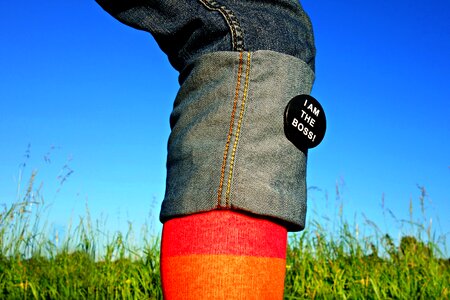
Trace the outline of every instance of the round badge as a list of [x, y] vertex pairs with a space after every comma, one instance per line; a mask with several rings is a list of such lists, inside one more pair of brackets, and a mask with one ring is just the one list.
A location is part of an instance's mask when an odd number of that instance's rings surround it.
[[308, 149], [313, 148], [320, 144], [324, 137], [326, 129], [326, 120], [325, 113], [320, 103], [313, 97], [309, 95], [299, 95], [290, 100], [285, 110], [284, 119], [284, 129], [286, 137], [301, 151], [305, 151]]

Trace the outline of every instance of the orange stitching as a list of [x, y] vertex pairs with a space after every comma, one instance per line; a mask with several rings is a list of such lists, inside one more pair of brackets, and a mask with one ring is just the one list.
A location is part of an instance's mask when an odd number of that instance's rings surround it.
[[244, 90], [239, 117], [235, 140], [233, 145], [230, 163], [230, 167], [227, 185], [226, 196], [226, 207], [229, 207], [229, 202], [231, 186], [235, 156], [241, 128], [243, 117], [244, 116], [246, 100], [248, 91], [250, 69], [251, 55], [249, 51], [247, 54], [247, 60]]
[[230, 123], [229, 130], [226, 143], [224, 152], [222, 165], [221, 170], [221, 175], [218, 192], [218, 196], [217, 203], [218, 207], [221, 207], [221, 199], [225, 174], [225, 171], [230, 142], [232, 135], [235, 116], [239, 94], [241, 79], [243, 64], [243, 52], [240, 52], [239, 61], [239, 65], [238, 69], [237, 80], [234, 99], [233, 102], [233, 106]]

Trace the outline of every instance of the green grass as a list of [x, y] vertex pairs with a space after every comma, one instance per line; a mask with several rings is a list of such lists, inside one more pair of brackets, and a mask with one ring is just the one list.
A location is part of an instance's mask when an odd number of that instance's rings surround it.
[[[450, 294], [450, 261], [437, 257], [439, 250], [433, 242], [425, 243], [412, 236], [406, 236], [402, 237], [399, 245], [395, 245], [390, 235], [384, 235], [377, 241], [371, 239], [357, 240], [345, 224], [337, 238], [332, 239], [322, 231], [310, 231], [292, 240], [287, 253], [286, 299], [328, 299], [332, 298], [345, 299], [448, 299]], [[384, 256], [379, 254], [379, 248], [373, 243], [378, 243], [383, 248]]]
[[[51, 227], [44, 222], [46, 210], [39, 188], [34, 187], [36, 174], [33, 173], [23, 192], [14, 204], [0, 210], [0, 299], [162, 299], [159, 272], [159, 237], [150, 237], [136, 244], [131, 224], [126, 234], [116, 233], [110, 238], [104, 232], [104, 228], [91, 220], [88, 211], [75, 227], [69, 224], [68, 231], [62, 239], [51, 234]], [[360, 227], [352, 226], [339, 215], [336, 229], [332, 231], [323, 226], [329, 221], [320, 219], [310, 222], [306, 230], [299, 234], [291, 235], [287, 253], [285, 299], [450, 299], [450, 262], [442, 253], [445, 249], [445, 235], [435, 239], [431, 227], [412, 221], [412, 207], [411, 203], [411, 230], [397, 241], [382, 232], [373, 224], [367, 222], [371, 235], [359, 236]], [[419, 198], [422, 215], [426, 214], [423, 207], [424, 190]]]

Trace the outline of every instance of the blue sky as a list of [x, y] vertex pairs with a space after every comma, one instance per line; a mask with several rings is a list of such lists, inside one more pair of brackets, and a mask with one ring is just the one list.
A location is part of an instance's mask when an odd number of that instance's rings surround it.
[[[38, 170], [38, 183], [42, 183], [42, 194], [50, 209], [47, 221], [63, 228], [71, 218], [82, 216], [87, 202], [93, 219], [105, 220], [111, 230], [126, 229], [128, 220], [138, 227], [147, 219], [157, 231], [161, 228], [157, 218], [164, 193], [166, 149], [169, 132], [169, 116], [178, 87], [177, 75], [149, 34], [126, 27], [112, 18], [92, 1], [0, 1], [0, 42], [0, 203], [9, 204], [16, 199], [20, 164], [27, 163], [22, 181], [27, 181], [31, 170]], [[399, 225], [389, 217], [383, 217], [381, 202], [399, 219], [409, 219], [410, 198], [417, 209], [420, 192], [416, 185], [424, 186], [427, 192], [426, 207], [435, 227], [440, 220], [440, 231], [450, 233], [450, 221], [447, 214], [450, 210], [450, 58], [450, 3], [446, 1], [391, 1], [387, 2], [349, 1], [320, 1], [304, 0], [303, 4], [313, 21], [317, 46], [316, 81], [312, 93], [321, 103], [327, 113], [328, 131], [322, 144], [309, 152], [308, 169], [309, 199], [310, 219], [336, 210], [336, 185], [344, 207], [344, 215], [352, 222], [364, 223], [364, 215], [385, 230], [397, 233]], [[60, 187], [61, 178], [72, 170], [71, 174]], [[29, 146], [30, 158], [24, 158]]]

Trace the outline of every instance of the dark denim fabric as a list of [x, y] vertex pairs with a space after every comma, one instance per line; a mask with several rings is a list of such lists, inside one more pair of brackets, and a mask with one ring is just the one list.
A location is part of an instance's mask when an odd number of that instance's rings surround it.
[[162, 205], [160, 217], [162, 222], [174, 217], [217, 209], [234, 209], [273, 218], [286, 226], [290, 232], [304, 229], [306, 210], [306, 170], [307, 154], [300, 151], [285, 138], [283, 127], [283, 112], [288, 101], [297, 94], [309, 94], [314, 80], [314, 65], [315, 51], [311, 23], [297, 0], [258, 1], [254, 0], [146, 0], [121, 1], [115, 0], [95, 0], [107, 11], [122, 22], [131, 26], [151, 33], [172, 64], [180, 73], [180, 87], [170, 119], [172, 132], [169, 139], [168, 150], [166, 195]]
[[173, 67], [181, 73], [180, 84], [187, 75], [185, 68], [193, 61], [203, 54], [219, 51], [245, 51], [270, 50], [296, 57], [307, 63], [314, 72], [315, 48], [311, 23], [308, 17], [297, 0], [274, 0], [270, 1], [252, 0], [105, 0], [96, 0], [105, 10], [122, 22], [135, 28], [147, 31], [151, 33], [160, 47], [167, 55]]

